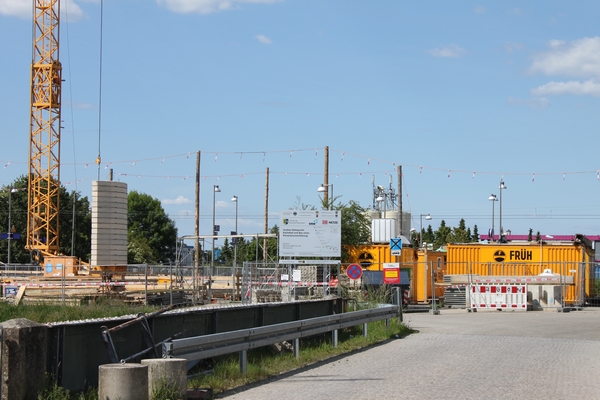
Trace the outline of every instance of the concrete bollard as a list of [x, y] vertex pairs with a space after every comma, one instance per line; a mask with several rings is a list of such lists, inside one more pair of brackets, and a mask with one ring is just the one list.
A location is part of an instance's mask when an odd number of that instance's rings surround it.
[[149, 400], [148, 385], [148, 368], [146, 365], [131, 363], [125, 363], [123, 364], [107, 364], [99, 366], [98, 397], [99, 400]]
[[37, 394], [44, 389], [47, 354], [47, 340], [48, 330], [47, 326], [26, 319], [21, 318], [0, 322], [0, 373], [2, 378], [0, 382], [0, 399], [14, 399], [37, 398]]
[[163, 385], [165, 385], [176, 390], [181, 394], [181, 398], [187, 398], [187, 360], [179, 358], [167, 358], [165, 359], [159, 358], [157, 359], [143, 359], [140, 364], [148, 366], [148, 384], [149, 398], [153, 400], [153, 391], [158, 389]]

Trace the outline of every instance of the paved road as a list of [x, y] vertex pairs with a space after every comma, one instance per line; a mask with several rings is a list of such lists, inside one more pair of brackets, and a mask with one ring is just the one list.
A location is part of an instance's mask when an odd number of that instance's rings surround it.
[[371, 348], [283, 375], [237, 393], [228, 393], [218, 398], [245, 400], [294, 399], [453, 399], [585, 399], [600, 398], [600, 309], [587, 309], [568, 313], [546, 312], [485, 312], [469, 313], [464, 310], [442, 310], [440, 315], [420, 314], [405, 314], [405, 323], [419, 332], [402, 339], [393, 340]]

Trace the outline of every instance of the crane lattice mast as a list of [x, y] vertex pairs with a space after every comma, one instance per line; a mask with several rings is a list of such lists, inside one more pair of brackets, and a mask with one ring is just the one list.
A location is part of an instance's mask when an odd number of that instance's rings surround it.
[[33, 0], [34, 19], [33, 24], [33, 49], [31, 71], [31, 105], [28, 196], [27, 248], [39, 262], [45, 255], [57, 255], [59, 251], [60, 145], [61, 99], [62, 69], [59, 59], [59, 28], [60, 0]]

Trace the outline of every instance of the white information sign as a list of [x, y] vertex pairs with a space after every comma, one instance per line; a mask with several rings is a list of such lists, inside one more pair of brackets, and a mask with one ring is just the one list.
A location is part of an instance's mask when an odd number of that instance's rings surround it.
[[341, 213], [337, 211], [307, 210], [289, 210], [280, 212], [280, 220], [279, 255], [285, 257], [341, 257]]

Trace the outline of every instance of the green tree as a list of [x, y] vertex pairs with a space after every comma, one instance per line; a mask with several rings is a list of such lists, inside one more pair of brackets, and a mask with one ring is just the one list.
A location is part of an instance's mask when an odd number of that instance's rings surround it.
[[225, 237], [223, 245], [220, 248], [219, 256], [215, 259], [215, 263], [224, 264], [232, 264], [234, 256], [234, 249], [232, 241], [228, 240], [230, 239]]
[[[255, 262], [264, 261], [264, 238], [259, 238], [253, 237], [251, 240], [238, 242], [238, 252], [237, 254], [238, 264], [244, 261], [253, 261]], [[266, 246], [267, 250], [267, 261], [276, 260], [278, 252], [278, 243], [277, 238], [268, 238]], [[279, 227], [276, 225], [269, 229], [269, 234], [279, 234]]]
[[343, 264], [349, 261], [349, 255], [347, 250], [348, 246], [356, 246], [369, 242], [371, 234], [371, 229], [369, 219], [366, 213], [367, 210], [354, 201], [351, 201], [347, 204], [339, 204], [334, 208], [341, 213], [341, 242], [342, 246], [341, 255], [341, 260]]
[[471, 241], [470, 231], [467, 230], [465, 220], [461, 219], [458, 227], [453, 228], [446, 236], [446, 243], [467, 243]]
[[531, 228], [529, 228], [528, 239], [528, 240], [530, 243], [533, 239], [533, 229]]
[[[91, 215], [90, 204], [87, 197], [82, 197], [79, 192], [69, 192], [61, 185], [60, 190], [59, 231], [59, 254], [73, 255], [89, 263], [91, 252]], [[6, 232], [8, 228], [8, 212], [9, 192], [12, 187], [17, 190], [10, 193], [11, 213], [10, 211], [11, 227], [22, 236], [20, 240], [11, 240], [11, 263], [31, 263], [31, 254], [26, 250], [27, 230], [28, 196], [27, 190], [28, 185], [27, 176], [20, 176], [11, 185], [0, 188], [0, 232]], [[7, 261], [8, 245], [3, 239], [0, 243], [0, 260]]]
[[479, 242], [480, 238], [479, 237], [478, 229], [477, 225], [474, 225], [473, 230], [472, 237], [471, 235], [472, 240], [470, 241], [475, 242]]
[[175, 260], [175, 256], [177, 232], [174, 221], [169, 218], [158, 199], [153, 198], [149, 195], [131, 191], [128, 195], [128, 263], [166, 263]]
[[424, 231], [423, 236], [423, 243], [434, 243], [435, 241], [435, 234], [431, 225], [429, 224], [426, 230]]
[[450, 227], [446, 226], [445, 220], [442, 220], [439, 227], [437, 231], [434, 232], [435, 238], [433, 244], [434, 249], [437, 249], [448, 244], [450, 235], [452, 231]]

